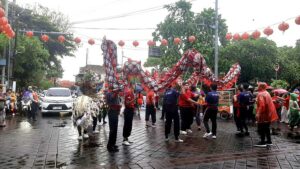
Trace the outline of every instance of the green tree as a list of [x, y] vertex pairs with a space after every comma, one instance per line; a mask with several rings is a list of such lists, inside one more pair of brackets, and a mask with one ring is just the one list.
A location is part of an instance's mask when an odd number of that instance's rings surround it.
[[13, 71], [14, 75], [17, 80], [18, 85], [24, 87], [30, 85], [34, 85], [39, 86], [40, 82], [43, 81], [43, 77], [47, 70], [44, 65], [45, 65], [45, 63], [49, 58], [49, 52], [41, 45], [43, 45], [39, 39], [35, 37], [36, 38], [30, 38], [22, 36], [21, 35], [18, 39], [18, 44], [17, 48], [18, 52], [15, 56], [15, 63]]
[[222, 48], [220, 52], [220, 71], [226, 72], [230, 66], [234, 63], [239, 62], [241, 69], [241, 75], [239, 79], [240, 82], [247, 82], [255, 80], [270, 82], [272, 78], [275, 78], [275, 74], [274, 65], [276, 64], [277, 56], [277, 48], [275, 42], [272, 41], [265, 38], [261, 38], [256, 40], [252, 39], [249, 40], [235, 41]]
[[[157, 25], [157, 29], [152, 33], [154, 40], [158, 41], [163, 39], [167, 39], [169, 43], [167, 47], [161, 47], [163, 55], [161, 59], [155, 59], [149, 58], [145, 64], [145, 66], [153, 66], [160, 65], [160, 70], [166, 67], [170, 67], [180, 59], [183, 52], [191, 47], [196, 49], [209, 59], [209, 58], [213, 57], [214, 45], [214, 35], [215, 11], [212, 9], [206, 9], [199, 14], [195, 14], [195, 13], [191, 11], [192, 3], [181, 0], [172, 5], [166, 5], [165, 7], [169, 12], [164, 21]], [[219, 30], [220, 41], [222, 45], [226, 45], [224, 38], [227, 31], [227, 27], [224, 21], [219, 14]], [[193, 43], [188, 42], [188, 37], [192, 35], [196, 36], [197, 41]], [[180, 38], [182, 41], [182, 43], [178, 45], [174, 45], [173, 42], [176, 37]]]

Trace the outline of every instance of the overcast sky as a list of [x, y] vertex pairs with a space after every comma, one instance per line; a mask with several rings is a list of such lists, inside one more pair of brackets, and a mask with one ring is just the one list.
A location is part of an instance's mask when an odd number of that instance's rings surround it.
[[[297, 39], [300, 39], [300, 25], [296, 25], [293, 19], [288, 18], [294, 18], [300, 15], [300, 0], [219, 0], [219, 12], [225, 20], [229, 28], [229, 32], [236, 33], [240, 33], [247, 32], [251, 34], [256, 29], [262, 32], [265, 27], [270, 26], [274, 29], [274, 33], [269, 38], [277, 43], [278, 46], [294, 46]], [[102, 52], [100, 48], [101, 43], [100, 39], [105, 36], [109, 39], [113, 40], [117, 43], [120, 39], [125, 41], [124, 54], [129, 57], [135, 60], [141, 60], [142, 63], [146, 61], [148, 52], [147, 49], [147, 41], [152, 38], [152, 30], [91, 30], [73, 28], [74, 37], [79, 36], [82, 40], [82, 46], [75, 52], [76, 58], [65, 57], [62, 62], [63, 67], [65, 71], [63, 79], [74, 80], [74, 76], [78, 73], [79, 67], [84, 66], [85, 64], [86, 49], [89, 48], [89, 55], [88, 64], [102, 64]], [[176, 0], [86, 0], [84, 1], [78, 0], [15, 0], [20, 6], [40, 4], [61, 12], [68, 16], [71, 22], [83, 21], [114, 16], [127, 13], [150, 8], [162, 6], [166, 4], [176, 2]], [[138, 14], [126, 17], [82, 24], [72, 25], [76, 27], [119, 28], [155, 28], [157, 24], [164, 20], [168, 12], [164, 9]], [[193, 0], [192, 12], [200, 13], [205, 8], [215, 8], [215, 0]], [[278, 23], [285, 21], [290, 24], [290, 28], [284, 34], [278, 30]], [[89, 38], [95, 38], [96, 44], [92, 46], [86, 43]], [[137, 48], [132, 45], [133, 40], [138, 40], [140, 44]], [[121, 49], [118, 49], [119, 59], [121, 54]]]

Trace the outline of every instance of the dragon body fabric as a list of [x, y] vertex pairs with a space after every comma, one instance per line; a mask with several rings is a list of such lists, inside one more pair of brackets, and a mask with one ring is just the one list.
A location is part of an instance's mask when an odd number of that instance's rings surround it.
[[193, 68], [193, 73], [187, 81], [190, 84], [195, 84], [198, 82], [203, 82], [206, 84], [217, 83], [220, 90], [225, 90], [232, 87], [237, 80], [240, 74], [241, 68], [239, 64], [237, 63], [232, 66], [227, 74], [221, 79], [216, 78], [209, 67], [208, 67], [204, 58], [199, 52], [194, 49], [187, 50], [183, 55], [179, 61], [167, 72], [159, 78], [157, 77], [153, 78], [148, 72], [143, 71], [140, 61], [136, 61], [129, 59], [125, 62], [121, 72], [117, 73], [117, 46], [113, 41], [104, 39], [101, 46], [103, 53], [103, 57], [106, 74], [105, 81], [111, 87], [115, 89], [123, 89], [123, 87], [127, 85], [126, 79], [131, 76], [136, 76], [140, 77], [142, 84], [147, 87], [155, 90], [153, 91], [159, 91], [165, 89], [169, 85], [174, 82], [177, 78], [190, 68]]

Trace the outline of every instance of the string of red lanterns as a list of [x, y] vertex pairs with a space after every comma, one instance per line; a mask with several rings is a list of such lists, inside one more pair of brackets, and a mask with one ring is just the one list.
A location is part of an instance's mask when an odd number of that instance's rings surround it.
[[15, 37], [15, 33], [12, 28], [10, 24], [9, 25], [8, 20], [5, 16], [5, 11], [4, 9], [0, 7], [0, 32], [6, 35], [9, 39]]

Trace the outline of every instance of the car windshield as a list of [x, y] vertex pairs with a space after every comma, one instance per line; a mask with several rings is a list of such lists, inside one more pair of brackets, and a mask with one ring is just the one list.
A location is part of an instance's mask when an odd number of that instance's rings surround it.
[[71, 95], [70, 91], [65, 89], [49, 89], [46, 94], [46, 95], [52, 97], [50, 96], [58, 97], [56, 96], [63, 97], [67, 97]]

